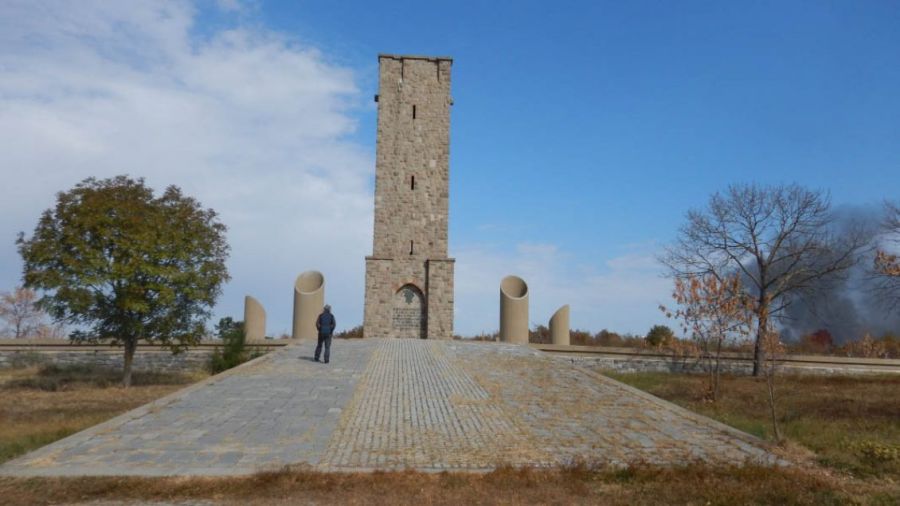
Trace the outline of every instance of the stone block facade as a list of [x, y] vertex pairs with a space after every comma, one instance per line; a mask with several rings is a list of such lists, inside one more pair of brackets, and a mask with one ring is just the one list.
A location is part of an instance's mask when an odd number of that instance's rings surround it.
[[377, 138], [373, 255], [366, 258], [366, 282], [364, 323], [365, 337], [451, 338], [453, 329], [453, 274], [454, 260], [448, 257], [449, 186], [449, 147], [450, 71], [452, 60], [448, 58], [388, 55], [379, 55], [378, 129]]

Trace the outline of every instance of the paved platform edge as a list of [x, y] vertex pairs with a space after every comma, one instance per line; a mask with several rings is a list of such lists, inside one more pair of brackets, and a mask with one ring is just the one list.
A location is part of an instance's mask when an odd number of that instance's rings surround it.
[[[232, 368], [217, 374], [126, 412], [113, 418], [70, 435], [64, 438], [21, 455], [0, 465], [0, 476], [37, 476], [33, 471], [28, 472], [17, 467], [24, 461], [31, 458], [45, 456], [63, 448], [74, 439], [88, 437], [112, 428], [132, 419], [138, 418], [147, 414], [151, 411], [169, 404], [177, 400], [182, 396], [233, 375], [271, 359], [279, 351], [299, 346], [302, 342], [296, 342], [277, 349]], [[108, 476], [90, 473], [84, 476]]]
[[604, 375], [588, 368], [572, 363], [571, 366], [600, 381], [613, 384], [633, 394], [679, 415], [708, 426], [762, 449], [779, 458], [776, 463], [780, 465], [788, 465], [789, 463], [773, 452], [776, 447], [773, 443], [764, 440], [753, 435], [704, 415], [695, 412], [649, 393]]

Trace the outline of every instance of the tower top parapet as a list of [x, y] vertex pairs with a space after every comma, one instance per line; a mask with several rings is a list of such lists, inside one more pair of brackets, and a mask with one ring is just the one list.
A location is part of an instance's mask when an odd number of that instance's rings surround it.
[[410, 59], [432, 61], [447, 61], [452, 62], [454, 58], [446, 56], [434, 56], [412, 55], [389, 54], [385, 53], [380, 53], [378, 56], [379, 60], [382, 59]]

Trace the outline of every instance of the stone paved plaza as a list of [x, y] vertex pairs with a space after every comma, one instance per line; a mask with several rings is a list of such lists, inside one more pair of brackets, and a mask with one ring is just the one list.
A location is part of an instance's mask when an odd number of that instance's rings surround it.
[[502, 463], [518, 465], [548, 465], [581, 459], [618, 464], [639, 461], [666, 464], [700, 459], [715, 462], [774, 462], [756, 439], [594, 373], [521, 345], [402, 339], [371, 339], [334, 341], [331, 365], [311, 361], [314, 343], [304, 342], [275, 351], [264, 357], [0, 466], [0, 475], [209, 475], [242, 474], [289, 465], [305, 465], [322, 470], [350, 470], [409, 467], [428, 470], [457, 469], [487, 469]]

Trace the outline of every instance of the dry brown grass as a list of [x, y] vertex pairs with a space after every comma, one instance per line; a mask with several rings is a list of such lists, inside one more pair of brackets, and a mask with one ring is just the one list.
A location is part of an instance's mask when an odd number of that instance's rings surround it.
[[[802, 446], [815, 454], [815, 460], [826, 467], [858, 477], [888, 478], [900, 482], [900, 375], [886, 376], [793, 376], [779, 377], [777, 386], [779, 423], [789, 443]], [[721, 397], [716, 403], [705, 400], [705, 378], [701, 376], [663, 373], [637, 373], [633, 374], [609, 374], [616, 379], [760, 437], [772, 439], [772, 431], [766, 408], [765, 379], [743, 376], [726, 376], [722, 378]]]
[[167, 384], [153, 384], [155, 376], [138, 374], [138, 382], [143, 384], [126, 389], [117, 386], [120, 374], [116, 371], [93, 371], [83, 368], [30, 368], [0, 370], [0, 463], [89, 427], [168, 394], [200, 378], [196, 376], [171, 376], [155, 381]]
[[821, 505], [858, 503], [889, 504], [900, 498], [885, 487], [843, 483], [821, 474], [802, 471], [761, 467], [720, 468], [698, 465], [678, 468], [636, 467], [622, 470], [596, 469], [585, 466], [541, 470], [505, 468], [484, 474], [456, 473], [431, 474], [412, 471], [363, 473], [323, 473], [299, 470], [287, 470], [234, 478], [82, 478], [76, 479], [0, 478], [0, 496], [10, 504], [54, 504], [70, 501], [164, 501], [169, 502], [211, 500], [218, 504], [413, 504], [417, 505], [542, 504], [608, 504], [613, 505], [656, 504], [776, 504]]

